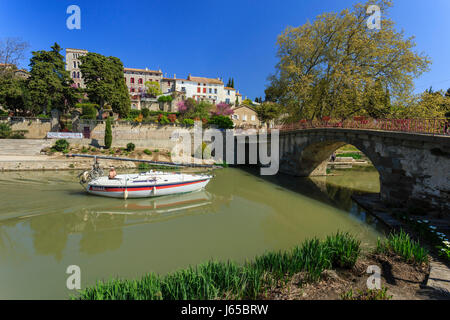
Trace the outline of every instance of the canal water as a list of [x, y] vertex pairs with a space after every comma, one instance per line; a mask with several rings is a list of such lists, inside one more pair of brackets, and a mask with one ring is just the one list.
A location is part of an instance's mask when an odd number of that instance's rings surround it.
[[66, 299], [75, 293], [66, 288], [67, 266], [74, 265], [80, 266], [82, 287], [114, 277], [135, 278], [152, 271], [162, 274], [212, 259], [242, 262], [266, 251], [288, 249], [308, 238], [323, 238], [339, 230], [350, 232], [362, 240], [363, 246], [371, 246], [382, 233], [375, 219], [368, 215], [351, 200], [351, 194], [357, 192], [379, 192], [378, 175], [376, 171], [338, 171], [336, 176], [313, 179], [295, 178], [287, 176], [261, 177], [257, 171], [227, 168], [214, 171], [215, 177], [204, 191], [190, 194], [152, 199], [134, 199], [124, 200], [97, 197], [85, 194], [76, 180], [77, 172], [38, 172], [0, 173], [0, 299]]

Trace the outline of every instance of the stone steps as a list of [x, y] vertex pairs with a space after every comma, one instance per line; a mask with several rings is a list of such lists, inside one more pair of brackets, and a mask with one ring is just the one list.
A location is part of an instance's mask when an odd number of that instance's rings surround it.
[[21, 139], [0, 139], [0, 155], [39, 155], [41, 150], [46, 147], [52, 146], [52, 141], [43, 140]]

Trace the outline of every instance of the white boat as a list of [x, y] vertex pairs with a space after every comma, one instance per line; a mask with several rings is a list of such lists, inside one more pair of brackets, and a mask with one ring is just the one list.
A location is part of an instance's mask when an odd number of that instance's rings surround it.
[[204, 189], [212, 177], [212, 175], [200, 174], [171, 173], [154, 171], [144, 172], [146, 173], [130, 174], [117, 175], [113, 180], [103, 176], [89, 181], [86, 187], [88, 193], [100, 196], [119, 198], [145, 198], [185, 193], [192, 192]]

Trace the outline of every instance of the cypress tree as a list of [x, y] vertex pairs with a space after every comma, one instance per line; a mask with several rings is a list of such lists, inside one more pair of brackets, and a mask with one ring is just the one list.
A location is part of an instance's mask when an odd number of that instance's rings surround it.
[[105, 148], [108, 149], [111, 147], [112, 143], [112, 131], [111, 124], [111, 120], [108, 116], [107, 122], [106, 120], [105, 133], [104, 141], [105, 145]]

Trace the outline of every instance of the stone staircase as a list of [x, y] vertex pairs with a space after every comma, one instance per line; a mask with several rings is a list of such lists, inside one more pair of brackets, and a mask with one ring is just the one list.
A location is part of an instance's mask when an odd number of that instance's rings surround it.
[[40, 155], [41, 150], [46, 147], [50, 147], [52, 144], [52, 140], [30, 139], [0, 139], [0, 156], [10, 156], [12, 155], [23, 156]]

